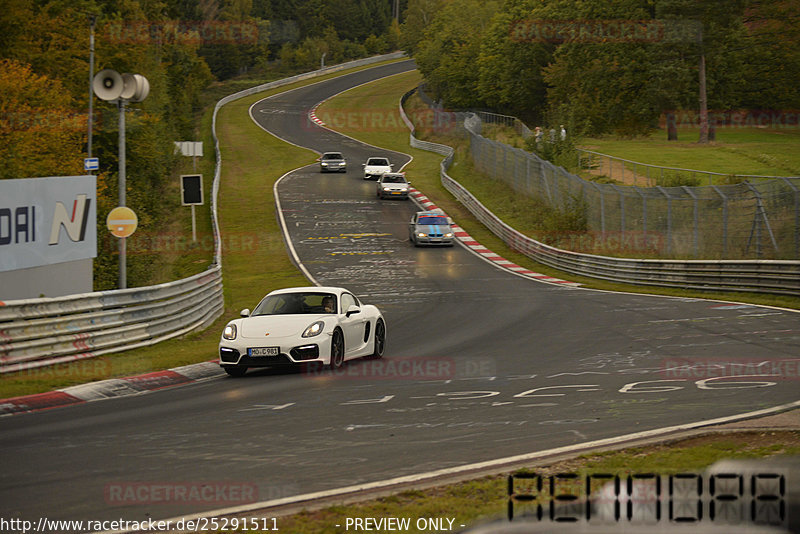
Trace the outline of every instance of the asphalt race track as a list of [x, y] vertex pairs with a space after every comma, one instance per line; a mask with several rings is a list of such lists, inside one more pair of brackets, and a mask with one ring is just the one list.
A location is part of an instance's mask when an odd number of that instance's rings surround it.
[[[463, 248], [413, 248], [407, 239], [407, 223], [416, 208], [411, 201], [377, 200], [374, 183], [362, 181], [361, 164], [371, 155], [388, 155], [398, 170], [408, 157], [358, 143], [308, 122], [307, 109], [351, 86], [414, 67], [405, 62], [359, 72], [266, 99], [254, 105], [250, 113], [260, 125], [283, 139], [316, 151], [341, 150], [349, 161], [347, 174], [319, 174], [316, 164], [289, 174], [277, 185], [283, 216], [299, 257], [319, 284], [348, 286], [366, 302], [378, 305], [387, 317], [388, 347], [384, 360], [350, 362], [338, 375], [267, 370], [141, 395], [28, 414], [0, 418], [0, 516], [25, 518], [130, 519], [165, 518], [241, 504], [248, 500], [267, 500], [424, 472], [685, 423], [738, 414], [798, 401], [797, 360], [800, 349], [800, 315], [784, 310], [709, 301], [607, 293], [546, 284], [524, 279], [492, 266]], [[763, 373], [777, 376], [730, 379], [717, 377], [713, 363], [742, 359], [741, 374]], [[170, 498], [166, 492], [223, 484], [230, 490], [198, 499]], [[697, 364], [692, 375], [667, 370], [688, 361]], [[233, 304], [251, 308], [262, 295], [255, 290], [252, 302]]]

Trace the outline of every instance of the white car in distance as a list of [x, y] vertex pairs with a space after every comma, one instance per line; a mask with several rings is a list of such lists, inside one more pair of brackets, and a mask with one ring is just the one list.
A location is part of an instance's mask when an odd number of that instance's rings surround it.
[[376, 184], [377, 188], [376, 190], [378, 198], [382, 199], [387, 198], [393, 198], [408, 199], [410, 184], [406, 179], [404, 173], [384, 173], [378, 180]]
[[363, 165], [364, 169], [364, 179], [367, 180], [380, 178], [384, 173], [392, 172], [393, 166], [386, 157], [369, 157]]

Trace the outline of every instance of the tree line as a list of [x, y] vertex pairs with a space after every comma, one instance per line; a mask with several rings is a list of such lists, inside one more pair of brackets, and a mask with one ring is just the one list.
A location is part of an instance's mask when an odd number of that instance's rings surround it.
[[795, 112], [800, 106], [800, 3], [790, 0], [503, 0], [409, 0], [402, 28], [402, 44], [415, 58], [430, 91], [447, 105], [456, 108], [482, 108], [518, 116], [533, 124], [568, 125], [571, 130], [591, 135], [610, 133], [635, 136], [653, 130], [665, 113], [677, 110], [698, 110], [704, 73], [708, 110], [773, 110]]

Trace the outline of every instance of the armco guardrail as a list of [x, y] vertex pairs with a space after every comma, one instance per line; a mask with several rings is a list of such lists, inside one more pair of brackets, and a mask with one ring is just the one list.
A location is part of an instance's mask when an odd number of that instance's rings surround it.
[[221, 267], [217, 265], [202, 273], [179, 281], [140, 288], [96, 292], [49, 299], [29, 299], [8, 302], [0, 308], [0, 337], [4, 340], [0, 346], [1, 372], [6, 373], [93, 357], [152, 344], [208, 326], [223, 312]]
[[219, 235], [217, 200], [222, 160], [216, 135], [216, 119], [219, 109], [227, 103], [259, 92], [337, 71], [403, 57], [401, 52], [341, 64], [257, 86], [225, 97], [216, 104], [212, 122], [212, 132], [217, 160], [212, 188], [212, 224], [215, 237], [214, 263], [204, 272], [178, 281], [146, 287], [96, 292], [55, 298], [42, 298], [0, 302], [0, 374], [74, 361], [154, 344], [210, 325], [224, 310], [221, 267], [221, 242]]
[[[619, 258], [578, 253], [549, 246], [522, 234], [503, 222], [461, 185], [447, 174], [454, 152], [451, 147], [415, 139], [413, 125], [404, 113], [403, 104], [413, 93], [413, 89], [401, 97], [400, 114], [411, 131], [410, 138], [411, 146], [445, 155], [440, 171], [442, 184], [479, 220], [513, 249], [542, 264], [573, 274], [612, 281], [637, 284], [707, 290], [754, 292], [800, 296], [800, 261], [788, 260], [664, 260]], [[475, 120], [469, 113], [465, 121]]]

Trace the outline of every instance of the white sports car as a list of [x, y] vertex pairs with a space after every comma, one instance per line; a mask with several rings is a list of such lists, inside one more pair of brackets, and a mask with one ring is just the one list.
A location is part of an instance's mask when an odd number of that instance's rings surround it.
[[265, 296], [252, 312], [247, 309], [241, 311], [242, 318], [230, 321], [223, 330], [219, 346], [220, 364], [230, 376], [243, 376], [248, 368], [313, 363], [328, 365], [333, 369], [341, 367], [346, 360], [367, 356], [382, 358], [386, 341], [385, 320], [376, 306], [361, 303], [358, 298], [346, 289], [330, 287], [300, 287], [277, 290]]

